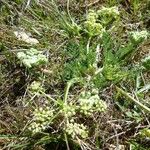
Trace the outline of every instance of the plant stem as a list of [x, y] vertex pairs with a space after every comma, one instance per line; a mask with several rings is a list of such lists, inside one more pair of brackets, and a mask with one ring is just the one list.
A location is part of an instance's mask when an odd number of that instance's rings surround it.
[[70, 86], [76, 82], [79, 82], [79, 79], [78, 78], [74, 78], [70, 80], [67, 84], [67, 86], [65, 92], [64, 99], [64, 103], [68, 104], [67, 103], [67, 99], [70, 87], [72, 87]]
[[87, 48], [87, 55], [89, 53], [89, 49], [90, 45], [91, 37], [88, 39]]
[[135, 99], [126, 92], [118, 87], [116, 87], [117, 91], [124, 95], [126, 97], [131, 100], [144, 109], [148, 112], [150, 113], [150, 108], [148, 108], [148, 107], [144, 105], [140, 102]]
[[61, 104], [56, 100], [54, 99], [49, 95], [42, 91], [39, 92], [49, 99], [58, 104]]
[[67, 136], [65, 132], [64, 134], [66, 143], [67, 149], [67, 150], [71, 150], [70, 149]]
[[70, 0], [67, 0], [67, 11], [69, 18], [72, 22], [73, 24], [74, 22], [71, 16], [69, 9]]
[[[67, 104], [67, 99], [70, 87], [72, 87], [70, 86], [79, 80], [75, 78], [74, 78], [68, 82], [66, 88], [64, 98], [64, 104], [68, 105]], [[69, 143], [68, 142], [67, 135], [68, 134], [64, 133], [65, 140], [66, 142], [67, 150], [70, 150]], [[67, 114], [65, 114], [65, 121], [67, 125], [69, 122]]]

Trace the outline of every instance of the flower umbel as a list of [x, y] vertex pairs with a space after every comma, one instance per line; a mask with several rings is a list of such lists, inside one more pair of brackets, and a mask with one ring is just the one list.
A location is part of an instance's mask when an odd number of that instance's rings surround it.
[[34, 110], [33, 116], [34, 114], [33, 121], [30, 125], [29, 130], [30, 130], [34, 133], [42, 132], [43, 131], [47, 128], [48, 128], [53, 119], [54, 116], [53, 111], [54, 110], [52, 110], [48, 107], [47, 106], [44, 110], [41, 106], [40, 108]]
[[92, 10], [91, 9], [87, 17], [87, 21], [85, 21], [85, 27], [86, 31], [89, 35], [90, 37], [95, 36], [101, 35], [99, 36], [101, 36], [104, 30], [101, 24], [96, 22], [97, 16], [97, 14]]
[[88, 134], [88, 132], [86, 128], [83, 124], [73, 123], [75, 122], [69, 122], [68, 124], [67, 122], [66, 129], [67, 130], [65, 130], [67, 134], [71, 136], [73, 140], [74, 139], [77, 137], [80, 137], [84, 139], [85, 138], [87, 138]]
[[22, 64], [28, 68], [30, 68], [34, 66], [36, 66], [36, 67], [47, 63], [48, 61], [48, 60], [45, 55], [42, 54], [42, 52], [37, 50], [37, 49], [32, 48], [24, 52], [18, 52], [17, 55], [18, 59], [20, 60]]
[[103, 7], [99, 10], [97, 12], [98, 15], [102, 24], [105, 26], [115, 21], [116, 20], [118, 20], [119, 16], [120, 12], [119, 14], [118, 8], [114, 6], [115, 7], [106, 8], [108, 7]]
[[99, 98], [98, 93], [96, 89], [92, 89], [94, 90], [92, 92], [88, 91], [87, 92], [85, 91], [82, 92], [78, 101], [79, 101], [80, 108], [80, 112], [85, 114], [86, 115], [92, 115], [93, 112], [104, 112], [107, 108], [107, 107], [106, 103]]

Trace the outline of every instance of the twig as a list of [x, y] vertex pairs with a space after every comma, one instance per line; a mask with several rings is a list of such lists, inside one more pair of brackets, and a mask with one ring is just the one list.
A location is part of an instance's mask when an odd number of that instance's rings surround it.
[[52, 98], [52, 97], [41, 90], [42, 91], [38, 91], [42, 94], [44, 94], [42, 95], [48, 98], [48, 99], [53, 101], [54, 102], [58, 104], [61, 104], [56, 100]]
[[116, 134], [112, 136], [107, 139], [106, 138], [106, 142], [107, 142], [112, 139], [116, 137], [118, 137], [126, 133], [124, 130], [123, 132], [119, 133]]

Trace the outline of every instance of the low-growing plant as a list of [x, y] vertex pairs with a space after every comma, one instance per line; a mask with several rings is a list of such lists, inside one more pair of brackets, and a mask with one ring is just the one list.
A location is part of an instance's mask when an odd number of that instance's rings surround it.
[[[45, 108], [36, 108], [34, 112], [33, 118], [33, 122], [29, 128], [32, 131], [33, 135], [42, 132], [47, 132], [51, 128], [53, 128], [55, 122], [60, 121], [62, 122], [62, 126], [57, 129], [65, 138], [66, 142], [69, 140], [83, 140], [88, 138], [88, 134], [90, 131], [86, 122], [82, 123], [77, 117], [83, 118], [85, 116], [91, 117], [95, 114], [93, 113], [104, 112], [107, 110], [107, 104], [102, 100], [100, 98], [98, 94], [98, 90], [96, 87], [102, 88], [104, 84], [105, 85], [112, 84], [110, 83], [116, 84], [127, 79], [136, 69], [130, 69], [130, 65], [126, 63], [131, 57], [130, 57], [133, 52], [135, 52], [139, 44], [146, 40], [148, 34], [146, 31], [136, 32], [131, 32], [129, 38], [128, 42], [124, 45], [120, 45], [120, 47], [114, 48], [113, 41], [116, 41], [110, 36], [112, 35], [109, 24], [115, 21], [118, 22], [119, 20], [119, 13], [118, 8], [115, 7], [111, 8], [103, 8], [97, 12], [90, 10], [86, 21], [81, 25], [75, 25], [80, 27], [79, 31], [78, 29], [78, 34], [76, 34], [74, 29], [69, 31], [69, 37], [70, 35], [70, 31], [73, 32], [74, 37], [79, 37], [81, 41], [73, 41], [74, 43], [70, 42], [66, 48], [66, 52], [68, 56], [68, 61], [65, 65], [63, 77], [67, 83], [67, 86], [64, 95], [64, 100], [53, 99], [42, 90], [38, 91], [40, 94], [45, 96], [54, 103], [54, 107], [51, 107], [52, 103], [49, 103], [49, 106]], [[77, 100], [73, 101], [69, 101], [68, 96], [70, 87], [75, 83], [80, 81], [86, 80], [79, 86], [84, 87]], [[99, 45], [100, 45], [102, 49], [103, 53], [101, 61], [96, 61], [100, 58], [99, 55]], [[96, 42], [91, 43], [92, 39], [97, 39]], [[103, 83], [98, 85], [101, 80]], [[85, 39], [89, 39], [88, 40], [87, 44]], [[57, 110], [57, 113], [54, 111]], [[86, 129], [85, 124], [87, 127]]]
[[[63, 55], [63, 62], [61, 65], [63, 71], [55, 77], [62, 81], [59, 83], [55, 83], [55, 79], [52, 78], [51, 74], [44, 74], [41, 70], [47, 65], [48, 73], [49, 70], [51, 54], [49, 58], [41, 51], [34, 48], [30, 48], [16, 53], [17, 61], [22, 68], [26, 68], [27, 72], [27, 77], [31, 78], [28, 83], [26, 93], [20, 101], [26, 102], [23, 106], [28, 109], [26, 125], [22, 130], [17, 133], [12, 142], [6, 146], [6, 148], [21, 149], [31, 149], [37, 146], [44, 149], [48, 144], [65, 142], [68, 150], [70, 149], [70, 142], [75, 147], [83, 149], [99, 149], [106, 146], [105, 143], [109, 138], [105, 141], [105, 135], [114, 130], [115, 134], [110, 137], [114, 142], [114, 136], [117, 140], [117, 146], [119, 143], [119, 136], [123, 134], [117, 133], [118, 131], [122, 130], [122, 126], [114, 124], [117, 120], [113, 117], [118, 114], [119, 118], [123, 117], [119, 121], [130, 127], [130, 122], [132, 121], [136, 124], [140, 123], [143, 119], [143, 114], [150, 112], [150, 108], [145, 105], [143, 101], [139, 101], [138, 99], [143, 92], [150, 90], [149, 86], [145, 85], [145, 81], [142, 83], [135, 83], [137, 78], [139, 77], [143, 78], [142, 73], [149, 72], [150, 66], [150, 58], [148, 56], [136, 62], [132, 61], [134, 56], [139, 51], [139, 47], [149, 38], [149, 33], [144, 29], [125, 33], [124, 31], [119, 37], [116, 33], [122, 21], [119, 8], [115, 6], [111, 7], [102, 7], [98, 10], [90, 9], [85, 18], [77, 21], [70, 15], [68, 5], [67, 8], [67, 12], [70, 17], [66, 17], [66, 13], [60, 13], [58, 8], [54, 3], [54, 1], [48, 2], [47, 0], [48, 5], [51, 4], [52, 10], [58, 21], [60, 33], [57, 33], [65, 42], [56, 50], [61, 49], [59, 54]], [[139, 133], [143, 137], [149, 137], [149, 129], [146, 128]], [[130, 147], [133, 149], [144, 147], [135, 142], [131, 142]], [[36, 10], [36, 14], [42, 15], [41, 11]], [[137, 11], [137, 7], [135, 2], [134, 7], [134, 11]], [[59, 60], [61, 56], [57, 56], [55, 59]], [[106, 113], [110, 110], [112, 115]], [[36, 76], [30, 76], [30, 72]], [[41, 3], [48, 10], [49, 8]], [[104, 118], [105, 114], [109, 118]], [[132, 90], [132, 94], [128, 93]], [[101, 133], [103, 129], [105, 133]]]
[[43, 53], [39, 51], [36, 49], [32, 48], [28, 50], [27, 50], [24, 52], [19, 52], [17, 53], [17, 57], [24, 66], [28, 68], [31, 68], [35, 66], [36, 67], [40, 66], [47, 63], [48, 61], [48, 60], [45, 55], [41, 54]]

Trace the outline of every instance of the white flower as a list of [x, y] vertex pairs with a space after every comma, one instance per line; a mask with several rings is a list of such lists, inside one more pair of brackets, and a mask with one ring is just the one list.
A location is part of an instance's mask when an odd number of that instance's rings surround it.
[[74, 140], [76, 137], [87, 138], [88, 134], [88, 132], [85, 126], [83, 124], [73, 123], [75, 122], [71, 123], [68, 123], [66, 127], [66, 130], [64, 130], [68, 133], [66, 134], [69, 134]]
[[34, 133], [40, 132], [44, 130], [49, 126], [51, 122], [53, 117], [54, 117], [53, 110], [49, 110], [51, 109], [47, 107], [45, 109], [41, 107], [38, 109], [34, 109], [36, 110], [32, 113], [34, 114], [33, 119], [34, 120], [30, 125], [28, 129]]
[[114, 6], [115, 7], [106, 8], [108, 7], [103, 7], [99, 10], [97, 12], [99, 16], [103, 16], [103, 17], [107, 16], [108, 17], [112, 17], [117, 18], [119, 15], [120, 14], [118, 10], [118, 7]]
[[49, 61], [48, 60], [45, 55], [41, 54], [41, 51], [37, 51], [39, 50], [32, 48], [24, 52], [18, 52], [17, 54], [18, 60], [19, 58], [21, 62], [28, 68], [30, 68], [34, 66], [39, 66], [43, 64], [45, 64]]
[[106, 103], [99, 98], [97, 89], [93, 89], [95, 90], [92, 90], [92, 92], [86, 91], [88, 92], [84, 91], [82, 92], [78, 101], [80, 106], [79, 108], [81, 113], [84, 113], [86, 115], [92, 115], [93, 112], [102, 112], [106, 110], [107, 108], [107, 107]]

